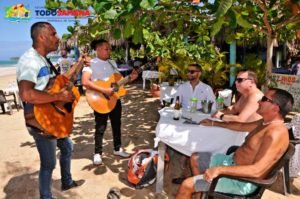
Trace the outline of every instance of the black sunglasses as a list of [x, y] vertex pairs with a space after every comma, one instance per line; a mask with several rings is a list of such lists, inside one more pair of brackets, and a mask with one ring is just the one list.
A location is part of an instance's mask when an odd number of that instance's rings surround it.
[[236, 80], [235, 81], [239, 83], [243, 82], [245, 80], [251, 80], [253, 79], [245, 78], [236, 78]]
[[267, 102], [274, 103], [274, 101], [273, 100], [268, 98], [269, 97], [263, 96], [260, 101], [263, 102]]
[[196, 72], [201, 72], [197, 70], [187, 70], [187, 73], [194, 74]]

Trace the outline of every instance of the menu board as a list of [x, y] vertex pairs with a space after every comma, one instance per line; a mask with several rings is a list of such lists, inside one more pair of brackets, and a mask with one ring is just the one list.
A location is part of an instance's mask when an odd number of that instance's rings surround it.
[[289, 92], [293, 95], [294, 99], [294, 106], [293, 110], [296, 111], [300, 111], [300, 76], [293, 75], [289, 75], [279, 74], [272, 73], [272, 80], [276, 82], [277, 86], [276, 87], [283, 89]]

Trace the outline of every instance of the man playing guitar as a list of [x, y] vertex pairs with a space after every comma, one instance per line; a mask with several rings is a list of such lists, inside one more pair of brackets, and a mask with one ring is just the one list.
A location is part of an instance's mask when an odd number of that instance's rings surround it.
[[[51, 65], [49, 61], [47, 61], [46, 55], [51, 52], [57, 50], [59, 45], [59, 38], [55, 29], [49, 22], [36, 22], [31, 27], [31, 36], [33, 43], [31, 48], [29, 49], [21, 56], [17, 65], [17, 78], [20, 96], [24, 105], [24, 114], [26, 122], [26, 126], [29, 132], [33, 137], [39, 153], [41, 163], [39, 175], [39, 183], [40, 199], [52, 199], [51, 186], [51, 181], [52, 173], [56, 163], [56, 145], [60, 150], [61, 154], [60, 154], [61, 180], [62, 184], [61, 187], [62, 191], [78, 186], [78, 185], [72, 178], [70, 170], [71, 164], [71, 156], [73, 148], [72, 142], [68, 136], [61, 136], [51, 135], [48, 130], [36, 127], [36, 126], [29, 122], [27, 113], [33, 110], [37, 106], [41, 106], [49, 104], [62, 103], [71, 103], [76, 99], [73, 91], [65, 86], [57, 92], [47, 92], [46, 88], [47, 88], [51, 78], [55, 75], [51, 71]], [[30, 117], [36, 119], [36, 114], [31, 113]], [[59, 125], [63, 126], [65, 122], [55, 122]], [[73, 115], [71, 111], [71, 118], [73, 121]], [[39, 121], [34, 123], [39, 124]], [[69, 79], [66, 77], [61, 77], [64, 78]]]
[[[106, 40], [100, 39], [91, 42], [91, 48], [96, 51], [97, 57], [91, 60], [91, 66], [83, 68], [82, 83], [87, 89], [100, 93], [107, 99], [113, 98], [117, 89], [110, 86], [106, 87], [96, 84], [95, 81], [99, 80], [103, 80], [103, 82], [107, 80], [116, 73], [119, 74], [116, 63], [115, 61], [108, 59], [110, 58], [111, 48], [110, 44]], [[121, 147], [121, 114], [122, 108], [120, 99], [117, 99], [116, 104], [114, 104], [112, 110], [105, 111], [103, 112], [94, 110], [95, 120], [96, 125], [95, 128], [95, 153], [93, 158], [93, 162], [96, 166], [102, 164], [103, 140], [103, 136], [107, 126], [108, 117], [110, 118], [112, 129], [113, 135], [114, 149], [113, 154], [123, 157], [129, 157], [130, 155], [124, 151]], [[131, 81], [135, 80], [138, 76], [137, 72], [134, 69], [127, 79]]]

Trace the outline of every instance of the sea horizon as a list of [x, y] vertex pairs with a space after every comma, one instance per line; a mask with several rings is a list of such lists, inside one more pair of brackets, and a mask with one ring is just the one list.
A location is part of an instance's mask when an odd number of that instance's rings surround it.
[[2, 68], [15, 67], [17, 63], [17, 60], [0, 60], [0, 67]]

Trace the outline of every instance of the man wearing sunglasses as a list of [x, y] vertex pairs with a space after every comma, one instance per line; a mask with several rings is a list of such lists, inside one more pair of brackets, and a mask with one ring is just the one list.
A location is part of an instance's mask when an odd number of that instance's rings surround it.
[[240, 71], [237, 76], [235, 82], [237, 90], [241, 95], [237, 102], [233, 105], [221, 111], [217, 111], [212, 117], [220, 119], [227, 122], [229, 121], [244, 122], [250, 122], [255, 121], [261, 119], [261, 116], [258, 114], [256, 112], [259, 106], [258, 101], [262, 98], [263, 94], [257, 87], [256, 82], [257, 84], [257, 76], [254, 72], [247, 70], [249, 71]]
[[[185, 198], [191, 198], [192, 192], [208, 191], [209, 186], [213, 179], [220, 175], [227, 175], [251, 178], [264, 179], [270, 171], [275, 163], [279, 160], [286, 151], [289, 144], [289, 134], [284, 122], [285, 115], [292, 110], [294, 102], [293, 96], [285, 90], [274, 88], [270, 88], [259, 102], [259, 106], [257, 113], [261, 115], [262, 119], [257, 121], [245, 123], [239, 122], [219, 122], [208, 119], [200, 121], [200, 124], [206, 126], [217, 126], [227, 128], [238, 131], [245, 131], [249, 132], [243, 144], [237, 148], [235, 152], [229, 155], [220, 154], [196, 153], [192, 155], [191, 160], [192, 170], [194, 177], [187, 178], [181, 185], [176, 199]], [[218, 192], [240, 195], [247, 195], [253, 193], [257, 187], [253, 184], [227, 178], [221, 178], [218, 182], [215, 191]]]
[[187, 76], [189, 81], [179, 86], [177, 93], [177, 97], [178, 95], [183, 108], [187, 109], [190, 104], [190, 99], [194, 97], [198, 99], [197, 104], [197, 109], [198, 109], [202, 108], [201, 101], [204, 100], [208, 100], [214, 102], [213, 105], [212, 110], [215, 110], [215, 96], [211, 87], [201, 81], [200, 80], [201, 75], [202, 73], [202, 69], [200, 65], [198, 64], [189, 64], [187, 72]]

